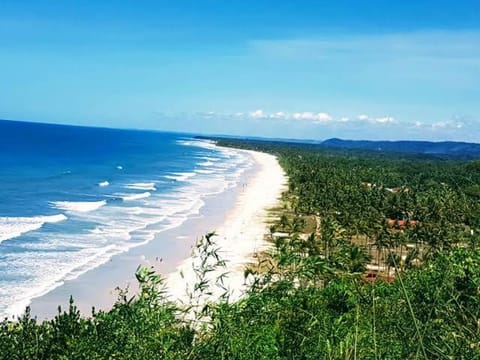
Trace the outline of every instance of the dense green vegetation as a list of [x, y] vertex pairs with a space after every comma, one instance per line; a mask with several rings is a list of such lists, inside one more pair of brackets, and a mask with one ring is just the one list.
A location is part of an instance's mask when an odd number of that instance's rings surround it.
[[[146, 269], [139, 269], [137, 275], [142, 291], [132, 299], [122, 292], [113, 310], [106, 312], [93, 312], [90, 318], [81, 318], [74, 305], [50, 321], [38, 322], [27, 313], [17, 322], [4, 321], [0, 326], [0, 358], [11, 359], [475, 359], [480, 356], [480, 162], [427, 157], [324, 149], [307, 145], [249, 141], [220, 140], [221, 145], [266, 151], [277, 155], [289, 178], [289, 187], [283, 198], [283, 208], [276, 210], [279, 219], [270, 226], [273, 249], [245, 272], [252, 283], [251, 289], [241, 301], [231, 303], [225, 295], [218, 303], [197, 307], [195, 299], [210, 286], [203, 276], [210, 268], [197, 269], [198, 283], [190, 308], [181, 308], [165, 300], [159, 276]], [[215, 266], [223, 266], [215, 250], [214, 237], [209, 234], [198, 245], [199, 256], [215, 259]], [[365, 281], [365, 275], [368, 263], [375, 266], [386, 281]]]

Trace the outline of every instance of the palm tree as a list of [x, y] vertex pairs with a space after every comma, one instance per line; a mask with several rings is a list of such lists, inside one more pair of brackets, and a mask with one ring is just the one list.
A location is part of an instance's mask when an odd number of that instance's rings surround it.
[[350, 273], [362, 273], [366, 270], [366, 266], [371, 260], [371, 256], [363, 249], [353, 244], [349, 244], [342, 247], [339, 256], [339, 260], [341, 265], [344, 270]]

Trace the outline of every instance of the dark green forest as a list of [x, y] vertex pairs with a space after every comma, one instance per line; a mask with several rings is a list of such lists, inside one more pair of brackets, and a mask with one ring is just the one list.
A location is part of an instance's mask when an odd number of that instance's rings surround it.
[[[219, 145], [267, 152], [277, 156], [289, 179], [288, 187], [276, 209], [270, 209], [276, 220], [270, 224], [270, 231], [266, 236], [272, 244], [272, 250], [259, 256], [244, 272], [252, 286], [241, 300], [232, 303], [226, 293], [218, 302], [196, 306], [196, 299], [211, 286], [222, 286], [205, 280], [211, 265], [197, 269], [198, 282], [190, 305], [182, 306], [168, 302], [162, 288], [162, 276], [146, 268], [139, 268], [136, 275], [142, 291], [134, 297], [120, 290], [117, 303], [107, 312], [92, 310], [91, 317], [81, 317], [72, 299], [69, 309], [60, 309], [56, 318], [41, 322], [31, 317], [29, 309], [15, 323], [6, 319], [0, 323], [0, 359], [376, 359], [480, 359], [480, 161], [435, 156], [321, 148], [317, 146], [276, 142], [216, 139]], [[197, 245], [198, 254], [205, 259], [213, 258], [220, 268], [228, 259], [218, 259], [214, 234], [206, 234]]]

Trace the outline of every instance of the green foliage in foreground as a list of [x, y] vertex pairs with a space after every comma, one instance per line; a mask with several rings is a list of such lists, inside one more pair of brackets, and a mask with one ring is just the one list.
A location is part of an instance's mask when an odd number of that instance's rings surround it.
[[[275, 358], [288, 359], [369, 359], [459, 358], [472, 359], [480, 356], [480, 338], [477, 321], [480, 314], [478, 291], [480, 284], [478, 268], [480, 264], [480, 254], [467, 251], [458, 251], [451, 255], [439, 257], [427, 270], [410, 272], [403, 281], [405, 288], [398, 282], [393, 285], [382, 283], [371, 285], [364, 284], [355, 279], [336, 279], [323, 289], [316, 287], [296, 287], [289, 283], [278, 282], [258, 293], [252, 294], [238, 304], [219, 306], [215, 324], [205, 341], [197, 345], [204, 357], [240, 359]], [[407, 295], [413, 309], [413, 318], [408, 306]], [[419, 334], [414, 325], [415, 320], [419, 325]], [[477, 275], [471, 278], [473, 268]]]
[[[180, 307], [167, 301], [163, 292], [161, 278], [148, 269], [140, 268], [136, 275], [142, 291], [132, 299], [122, 292], [113, 309], [107, 312], [93, 312], [91, 317], [81, 318], [73, 302], [68, 309], [49, 321], [39, 322], [27, 313], [16, 322], [4, 321], [0, 324], [0, 359], [334, 359], [480, 359], [480, 269], [478, 184], [480, 180], [480, 170], [475, 164], [429, 159], [398, 159], [360, 153], [331, 153], [281, 145], [246, 145], [277, 154], [290, 180], [286, 200], [291, 206], [273, 227], [289, 234], [283, 238], [275, 238], [273, 252], [260, 263], [262, 272], [246, 271], [253, 286], [240, 301], [230, 303], [225, 295], [217, 303], [199, 306], [202, 293], [207, 293], [214, 284], [207, 281], [205, 275], [224, 263], [218, 256], [210, 233], [196, 247], [204, 267], [195, 269], [198, 279], [197, 293], [193, 293], [190, 306]], [[376, 244], [379, 259], [383, 253], [396, 269], [396, 281], [391, 284], [379, 281], [372, 283], [364, 281], [361, 275], [371, 257], [354, 239], [363, 238]], [[419, 225], [413, 228], [390, 230], [384, 221], [386, 217], [418, 221]], [[315, 232], [304, 239], [298, 235], [304, 225], [302, 215], [320, 219]], [[384, 189], [398, 186], [410, 190], [391, 193]], [[408, 250], [406, 258], [400, 265], [402, 251]], [[422, 265], [410, 266], [414, 257]], [[365, 182], [377, 185], [366, 188]]]
[[[382, 282], [368, 283], [353, 275], [331, 276], [323, 287], [307, 281], [319, 268], [312, 262], [300, 262], [295, 270], [277, 269], [256, 278], [255, 285], [243, 299], [235, 303], [222, 302], [208, 307], [208, 321], [202, 326], [192, 326], [194, 320], [181, 320], [178, 309], [166, 302], [156, 286], [160, 278], [143, 268], [142, 293], [134, 299], [120, 300], [111, 311], [95, 313], [89, 318], [81, 318], [72, 302], [69, 310], [56, 316], [54, 320], [38, 323], [26, 313], [17, 323], [3, 322], [0, 327], [0, 358], [5, 359], [423, 359], [480, 359], [480, 341], [479, 322], [480, 316], [480, 250], [458, 249], [449, 254], [441, 254], [425, 268], [406, 272], [394, 285]], [[292, 248], [279, 251], [274, 255], [277, 259], [284, 256], [292, 257]], [[325, 266], [323, 274], [330, 273]]]

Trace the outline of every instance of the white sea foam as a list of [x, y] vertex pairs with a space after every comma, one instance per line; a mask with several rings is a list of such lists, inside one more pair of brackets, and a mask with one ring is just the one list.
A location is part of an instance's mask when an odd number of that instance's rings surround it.
[[99, 183], [98, 182], [98, 186], [103, 187], [109, 186], [110, 185], [109, 181], [104, 181]]
[[124, 201], [130, 201], [142, 199], [147, 198], [151, 196], [151, 193], [149, 192], [145, 192], [143, 193], [142, 193], [126, 195], [121, 196]]
[[138, 183], [127, 184], [124, 188], [136, 190], [155, 191], [157, 190], [154, 182], [140, 182]]
[[197, 173], [202, 174], [210, 174], [215, 173], [215, 170], [214, 170], [199, 169], [195, 170]]
[[101, 200], [103, 201], [83, 202], [61, 201], [51, 202], [50, 204], [54, 207], [58, 209], [64, 210], [69, 212], [84, 213], [96, 210], [107, 204], [106, 203], [106, 200]]
[[39, 229], [46, 223], [54, 223], [62, 221], [67, 219], [66, 215], [60, 214], [48, 216], [24, 217], [0, 217], [0, 242], [17, 237], [25, 233], [35, 230]]
[[190, 178], [196, 175], [196, 173], [194, 172], [183, 172], [185, 173], [180, 172], [178, 173], [173, 173], [169, 175], [165, 175], [164, 177], [168, 179], [170, 179], [178, 181], [185, 181]]
[[214, 165], [214, 162], [210, 161], [206, 161], [204, 162], [198, 163], [199, 166], [206, 166], [204, 167]]
[[92, 234], [96, 234], [99, 235], [105, 233], [100, 229], [102, 228], [96, 227], [95, 228], [88, 231]]
[[207, 149], [216, 149], [217, 147], [214, 141], [208, 140], [190, 139], [188, 140], [179, 140], [178, 139], [177, 144], [187, 146], [192, 146], [199, 147]]
[[221, 159], [217, 157], [207, 156], [203, 156], [199, 159], [203, 159], [204, 160], [216, 162], [221, 160]]
[[[8, 288], [0, 289], [0, 298], [4, 304], [0, 303], [0, 313], [11, 316], [20, 314], [30, 302], [32, 298], [42, 296], [57, 287], [62, 285], [64, 281], [74, 279], [89, 270], [95, 268], [108, 261], [112, 256], [129, 250], [130, 248], [144, 244], [154, 239], [156, 233], [180, 226], [188, 217], [189, 209], [195, 214], [203, 204], [182, 199], [181, 203], [172, 203], [173, 207], [168, 206], [164, 209], [145, 207], [107, 207], [101, 210], [109, 214], [104, 224], [96, 227], [80, 237], [75, 234], [62, 234], [62, 241], [66, 244], [73, 244], [80, 247], [79, 251], [66, 253], [60, 258], [53, 258], [53, 253], [28, 252], [23, 257], [18, 259], [17, 268], [26, 269], [26, 274], [31, 273], [28, 268], [40, 262], [45, 265], [35, 272], [35, 279], [21, 284], [9, 284]], [[44, 240], [52, 241], [51, 248], [58, 249], [58, 235], [51, 238], [45, 237]], [[163, 221], [161, 228], [147, 229], [148, 225]], [[99, 221], [105, 216], [92, 214], [92, 220]], [[163, 212], [170, 214], [167, 222], [164, 217], [158, 215]], [[136, 211], [128, 211], [128, 215], [119, 213], [123, 209], [134, 210]], [[136, 237], [135, 241], [131, 241], [133, 233]], [[118, 213], [117, 217], [110, 216]]]
[[[17, 296], [11, 296], [12, 290], [7, 287], [0, 289], [0, 299], [5, 300], [3, 314], [9, 317], [21, 314], [30, 303], [32, 299], [43, 295], [64, 284], [64, 281], [74, 279], [83, 273], [108, 261], [116, 252], [115, 246], [111, 245], [100, 249], [91, 248], [80, 251], [75, 254], [71, 253], [63, 253], [61, 259], [54, 258], [48, 253], [40, 257], [43, 261], [45, 266], [35, 268], [36, 277], [15, 285], [15, 289], [18, 294]], [[39, 252], [24, 253], [18, 265], [27, 270], [30, 264], [37, 264], [39, 259]], [[29, 275], [27, 271], [24, 275]], [[64, 276], [65, 273], [69, 275]]]

